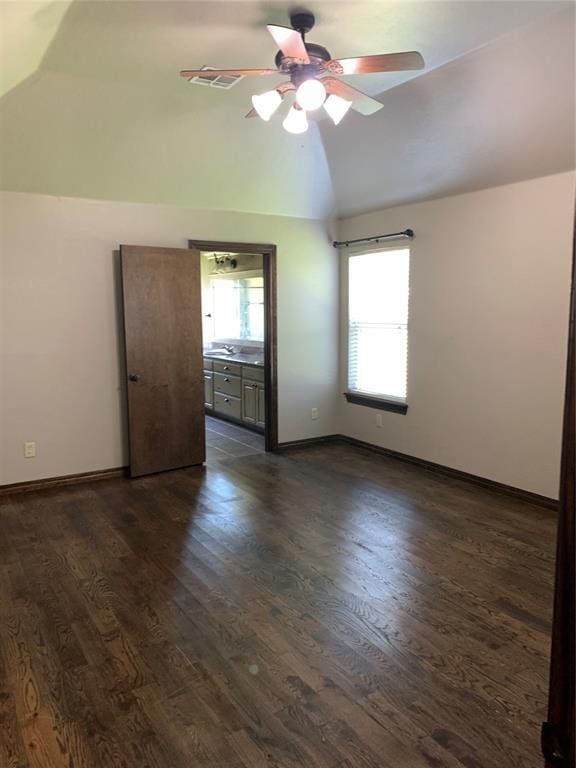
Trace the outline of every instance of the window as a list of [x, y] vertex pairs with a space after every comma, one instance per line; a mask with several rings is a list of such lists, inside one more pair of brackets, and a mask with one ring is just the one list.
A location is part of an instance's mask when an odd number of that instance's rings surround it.
[[410, 252], [408, 248], [397, 248], [348, 256], [348, 388], [347, 399], [352, 402], [371, 404], [378, 407], [378, 400], [391, 402], [390, 410], [406, 412], [409, 284], [409, 268]]
[[212, 296], [213, 339], [264, 341], [264, 280], [263, 276], [239, 278], [225, 277], [212, 278], [210, 281]]

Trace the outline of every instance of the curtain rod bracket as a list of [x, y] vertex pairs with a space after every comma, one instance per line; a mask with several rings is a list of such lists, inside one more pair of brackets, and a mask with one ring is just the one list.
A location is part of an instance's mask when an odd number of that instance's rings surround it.
[[412, 229], [407, 229], [400, 232], [385, 234], [364, 238], [360, 238], [347, 241], [333, 241], [333, 247], [337, 248], [342, 247], [348, 247], [351, 245], [362, 243], [379, 242], [382, 240], [403, 239], [407, 239], [411, 240], [414, 239], [415, 234]]

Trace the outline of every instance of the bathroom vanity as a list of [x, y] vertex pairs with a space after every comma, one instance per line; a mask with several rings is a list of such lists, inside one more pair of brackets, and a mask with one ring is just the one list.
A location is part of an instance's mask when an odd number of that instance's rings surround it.
[[206, 413], [235, 422], [259, 432], [265, 431], [265, 389], [263, 360], [257, 359], [254, 355], [236, 354], [221, 355], [204, 353], [204, 395]]

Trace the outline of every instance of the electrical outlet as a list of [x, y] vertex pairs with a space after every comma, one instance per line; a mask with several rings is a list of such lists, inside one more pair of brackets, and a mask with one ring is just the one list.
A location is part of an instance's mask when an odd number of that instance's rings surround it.
[[24, 458], [34, 458], [36, 455], [36, 442], [24, 442]]
[[311, 419], [313, 420], [317, 420], [318, 418], [318, 408], [312, 408], [311, 411]]
[[383, 417], [381, 413], [378, 413], [376, 416], [376, 427], [381, 428], [383, 427]]

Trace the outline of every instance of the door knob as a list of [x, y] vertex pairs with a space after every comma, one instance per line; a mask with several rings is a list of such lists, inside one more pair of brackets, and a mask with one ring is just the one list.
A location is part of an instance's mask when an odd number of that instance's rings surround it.
[[132, 382], [138, 382], [140, 379], [140, 375], [136, 373], [130, 373], [128, 379]]

